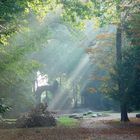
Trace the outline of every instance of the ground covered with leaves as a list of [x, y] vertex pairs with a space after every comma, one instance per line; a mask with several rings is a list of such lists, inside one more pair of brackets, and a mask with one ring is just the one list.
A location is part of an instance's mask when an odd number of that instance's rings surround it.
[[[131, 119], [131, 121], [127, 123], [121, 123], [117, 120], [113, 120], [105, 121], [106, 120], [100, 121], [92, 121], [92, 123], [90, 119], [90, 123], [92, 127], [85, 127], [81, 125], [73, 126], [67, 126], [69, 127], [64, 126], [60, 126], [47, 128], [46, 127], [28, 128], [6, 128], [0, 129], [0, 140], [127, 140], [140, 140], [140, 120], [138, 119]], [[82, 119], [80, 124], [83, 124], [83, 122], [87, 123], [87, 120]]]

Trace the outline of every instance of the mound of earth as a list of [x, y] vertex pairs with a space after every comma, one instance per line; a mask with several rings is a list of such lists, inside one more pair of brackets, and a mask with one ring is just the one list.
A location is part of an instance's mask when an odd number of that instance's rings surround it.
[[31, 111], [25, 114], [20, 116], [17, 120], [16, 122], [16, 126], [20, 128], [24, 128], [39, 127], [46, 127], [44, 126], [48, 127], [57, 125], [56, 124], [56, 121], [54, 117], [51, 112], [50, 113], [47, 109], [47, 106], [44, 104], [42, 103], [40, 104], [35, 108]]

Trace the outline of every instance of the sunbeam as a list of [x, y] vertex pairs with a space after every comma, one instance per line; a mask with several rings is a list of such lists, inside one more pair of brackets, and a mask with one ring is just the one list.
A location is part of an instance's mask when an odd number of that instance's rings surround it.
[[[88, 66], [89, 60], [89, 58], [86, 54], [84, 57], [79, 60], [79, 62], [77, 66], [69, 76], [68, 81], [72, 82], [71, 83], [75, 81], [79, 80], [83, 73], [85, 73], [87, 69], [85, 68]], [[63, 105], [67, 100], [68, 97], [73, 95], [69, 95], [73, 93], [69, 93], [71, 92], [67, 93], [66, 99], [65, 97], [62, 103], [62, 100], [60, 103], [60, 101], [66, 92], [65, 90], [60, 90], [59, 93], [57, 93], [49, 105], [49, 109], [51, 110], [55, 109], [56, 105], [58, 106], [58, 104], [61, 104], [61, 107], [63, 107]], [[59, 109], [61, 109], [60, 107]]]

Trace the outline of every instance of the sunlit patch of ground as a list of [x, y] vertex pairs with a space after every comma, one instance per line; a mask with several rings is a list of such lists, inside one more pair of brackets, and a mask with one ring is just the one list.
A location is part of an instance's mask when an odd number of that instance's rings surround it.
[[33, 128], [15, 129], [17, 128], [9, 129], [0, 129], [0, 140], [140, 140], [140, 120], [138, 119], [133, 118], [132, 117], [131, 122], [125, 123], [121, 123], [117, 120], [112, 120], [104, 121], [106, 120], [100, 121], [93, 121], [92, 124], [93, 127], [91, 128], [86, 127], [86, 128], [77, 126], [73, 127], [64, 127], [59, 126], [54, 128]]
[[63, 117], [59, 117], [57, 120], [57, 125], [60, 127], [75, 127], [79, 126], [80, 121], [76, 119], [72, 118], [70, 118], [67, 116], [61, 116]]

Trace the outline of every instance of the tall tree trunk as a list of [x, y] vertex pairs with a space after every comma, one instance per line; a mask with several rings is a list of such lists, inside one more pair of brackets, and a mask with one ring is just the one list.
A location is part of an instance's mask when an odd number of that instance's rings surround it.
[[122, 31], [121, 26], [119, 26], [117, 27], [116, 40], [116, 59], [118, 74], [119, 78], [118, 79], [118, 84], [119, 92], [121, 96], [120, 104], [121, 116], [121, 121], [129, 121], [127, 111], [127, 104], [125, 96], [125, 92], [123, 79], [120, 69], [119, 71], [122, 61]]
[[122, 121], [124, 122], [129, 121], [128, 115], [127, 112], [127, 105], [124, 100], [124, 103], [123, 100], [122, 100], [120, 108], [121, 108], [121, 121]]

